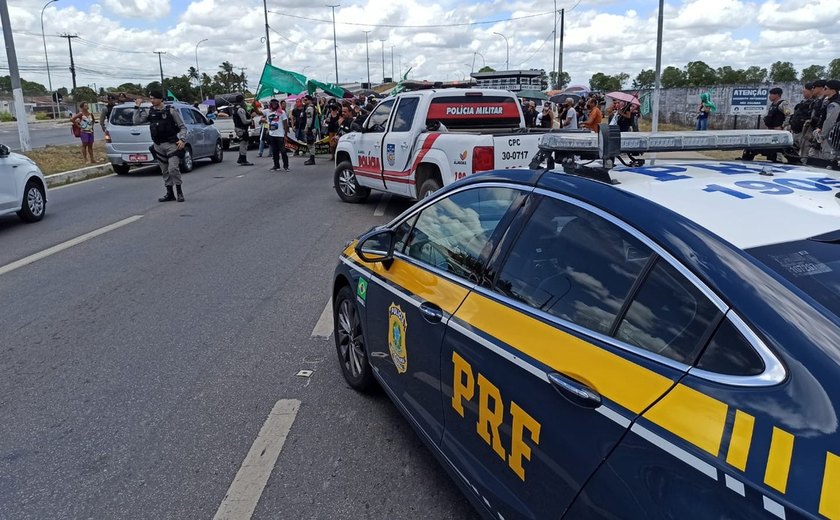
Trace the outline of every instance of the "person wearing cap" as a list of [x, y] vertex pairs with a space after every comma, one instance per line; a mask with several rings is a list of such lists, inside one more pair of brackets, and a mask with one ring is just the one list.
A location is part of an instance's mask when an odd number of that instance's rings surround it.
[[243, 166], [253, 166], [253, 163], [249, 162], [246, 158], [249, 141], [249, 130], [252, 125], [253, 121], [247, 109], [243, 94], [238, 94], [235, 99], [235, 103], [236, 107], [233, 111], [233, 118], [236, 135], [240, 140], [239, 145], [239, 156], [236, 164]]
[[140, 110], [143, 99], [139, 98], [135, 100], [135, 110], [133, 116], [133, 125], [139, 125], [148, 122], [153, 143], [151, 150], [158, 161], [162, 173], [166, 191], [165, 195], [157, 200], [161, 202], [173, 201], [184, 202], [180, 165], [180, 159], [186, 143], [187, 129], [178, 111], [173, 106], [164, 104], [164, 94], [159, 91], [151, 91], [149, 97], [152, 105], [148, 111]]
[[803, 87], [803, 99], [795, 105], [789, 122], [790, 130], [793, 134], [794, 138], [794, 145], [798, 154], [802, 148], [807, 122], [810, 117], [810, 108], [812, 100], [813, 82], [806, 82]]
[[314, 98], [310, 95], [306, 95], [304, 103], [305, 104], [304, 113], [305, 111], [306, 122], [304, 128], [304, 133], [307, 145], [309, 149], [309, 159], [303, 163], [305, 165], [315, 165], [315, 156], [314, 152], [315, 146], [315, 120], [317, 116], [317, 112], [314, 105]]
[[820, 126], [814, 130], [814, 134], [822, 146], [823, 156], [833, 162], [836, 160], [840, 151], [840, 125], [838, 125], [838, 116], [840, 116], [840, 80], [836, 80], [832, 79], [827, 81], [824, 91], [826, 96], [822, 104], [824, 113]]

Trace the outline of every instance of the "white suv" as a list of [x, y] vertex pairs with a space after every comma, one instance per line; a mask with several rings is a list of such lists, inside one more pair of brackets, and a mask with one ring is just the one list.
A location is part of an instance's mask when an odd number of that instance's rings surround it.
[[23, 155], [11, 152], [7, 146], [0, 144], [0, 216], [15, 213], [23, 220], [27, 222], [33, 222], [41, 220], [44, 216], [47, 200], [47, 190], [44, 175], [34, 161]]

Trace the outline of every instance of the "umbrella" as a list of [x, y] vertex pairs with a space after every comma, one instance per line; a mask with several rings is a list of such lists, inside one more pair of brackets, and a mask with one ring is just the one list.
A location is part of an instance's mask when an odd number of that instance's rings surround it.
[[588, 86], [582, 85], [570, 85], [563, 91], [569, 93], [584, 93], [592, 91]]
[[578, 102], [582, 96], [581, 94], [565, 93], [561, 93], [551, 96], [549, 99], [552, 103], [563, 104], [567, 98], [571, 98], [574, 100], [574, 104]]
[[540, 91], [534, 90], [523, 90], [517, 93], [519, 98], [524, 98], [540, 100], [548, 100], [548, 96], [544, 93]]
[[638, 98], [634, 95], [618, 91], [606, 94], [606, 96], [610, 97], [616, 100], [622, 101], [637, 105], [641, 104]]

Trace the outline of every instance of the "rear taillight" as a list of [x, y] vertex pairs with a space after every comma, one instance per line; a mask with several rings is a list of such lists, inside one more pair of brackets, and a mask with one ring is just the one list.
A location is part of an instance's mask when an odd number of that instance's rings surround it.
[[104, 135], [104, 139], [106, 143], [111, 143], [111, 137], [109, 132], [107, 130]]
[[491, 146], [479, 146], [473, 148], [472, 163], [472, 173], [494, 169], [494, 148]]

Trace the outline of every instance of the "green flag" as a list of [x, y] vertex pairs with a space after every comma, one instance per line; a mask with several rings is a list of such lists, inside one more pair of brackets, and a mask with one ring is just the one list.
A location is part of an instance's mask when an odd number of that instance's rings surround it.
[[651, 96], [648, 92], [642, 96], [641, 101], [641, 109], [640, 111], [642, 116], [646, 116], [652, 114], [652, 107]]
[[179, 101], [171, 91], [172, 90], [167, 89], [167, 98], [172, 100], [173, 101]]
[[259, 83], [260, 87], [256, 95], [257, 99], [261, 99], [272, 96], [276, 93], [296, 94], [306, 90], [306, 77], [298, 73], [278, 68], [266, 63], [263, 70]]
[[318, 88], [322, 89], [324, 92], [333, 96], [340, 98], [344, 96], [345, 90], [341, 87], [334, 84], [328, 83], [324, 83], [313, 79], [309, 79], [306, 83], [306, 87], [309, 94], [313, 94]]

